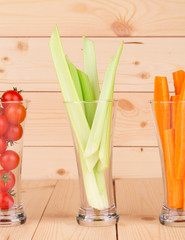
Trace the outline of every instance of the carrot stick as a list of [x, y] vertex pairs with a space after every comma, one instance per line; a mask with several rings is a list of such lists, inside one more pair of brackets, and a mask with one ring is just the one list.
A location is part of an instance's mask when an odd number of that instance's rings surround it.
[[171, 96], [171, 100], [169, 101], [173, 102], [171, 104], [171, 128], [175, 129], [176, 121], [177, 107], [178, 102], [179, 98], [179, 95], [174, 95], [176, 96]]
[[167, 192], [167, 200], [168, 206], [169, 208], [173, 208], [173, 179], [174, 181], [173, 174], [173, 163], [174, 153], [173, 146], [174, 148], [174, 143], [173, 139], [174, 131], [173, 129], [167, 129], [169, 130], [164, 130], [163, 134], [164, 140], [164, 147], [163, 149], [164, 153], [165, 171], [166, 176]]
[[[184, 193], [183, 186], [183, 181], [181, 180], [176, 180], [176, 178], [175, 177], [173, 184], [173, 194], [174, 198], [173, 205], [174, 208], [181, 208], [182, 204], [184, 208], [184, 206], [185, 202], [183, 205], [184, 199], [183, 201], [184, 197], [182, 193], [182, 189]], [[171, 126], [174, 130], [176, 126], [177, 113], [177, 109], [179, 97], [179, 95], [174, 95], [176, 96], [171, 96]], [[175, 165], [175, 155], [174, 157], [174, 167]], [[175, 173], [175, 167], [174, 169], [174, 175]]]
[[183, 181], [183, 208], [181, 209], [185, 210], [185, 178]]
[[185, 173], [185, 81], [184, 81], [180, 95], [177, 107], [176, 125], [175, 127], [176, 131], [175, 138], [175, 155], [176, 173], [176, 179], [183, 180]]
[[[157, 76], [155, 77], [154, 88], [154, 98], [155, 104], [154, 102], [156, 118], [158, 126], [160, 136], [162, 144], [163, 146], [163, 130], [165, 129], [169, 129], [170, 127], [170, 105], [168, 102], [169, 100], [169, 93], [167, 79], [166, 77], [161, 77]], [[160, 102], [164, 102], [164, 101], [168, 103], [160, 103]]]
[[173, 72], [174, 85], [175, 89], [175, 94], [178, 95], [181, 93], [181, 88], [182, 90], [183, 83], [185, 79], [185, 72], [182, 70], [178, 70], [180, 71]]
[[184, 207], [183, 206], [183, 181], [181, 180], [177, 180], [175, 177], [175, 172], [174, 170], [174, 175], [173, 190], [173, 208], [175, 209]]
[[168, 129], [163, 131], [164, 147], [163, 149], [164, 153], [165, 170], [167, 189], [167, 199], [168, 207], [171, 208], [182, 208], [183, 204], [183, 200], [182, 195], [183, 194], [182, 189], [183, 191], [182, 185], [182, 181], [180, 180], [176, 180], [175, 177], [175, 130], [173, 129]]

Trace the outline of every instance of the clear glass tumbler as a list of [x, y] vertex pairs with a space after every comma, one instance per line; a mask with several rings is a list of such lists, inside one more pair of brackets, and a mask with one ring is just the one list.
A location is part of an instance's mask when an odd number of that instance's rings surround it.
[[155, 126], [157, 138], [158, 142], [161, 161], [163, 182], [164, 194], [164, 198], [163, 205], [159, 220], [161, 224], [169, 226], [185, 226], [185, 186], [184, 182], [185, 170], [185, 102], [180, 101], [156, 102], [152, 101], [151, 104]]
[[24, 99], [24, 101], [14, 102], [16, 101], [6, 102], [1, 102], [0, 111], [0, 226], [13, 226], [17, 225], [22, 224], [26, 221], [26, 214], [24, 213], [23, 206], [21, 198], [21, 182], [22, 160], [23, 141], [25, 120], [26, 119], [29, 101]]
[[[77, 217], [77, 221], [80, 225], [87, 226], [106, 226], [114, 224], [118, 221], [118, 216], [115, 205], [112, 175], [112, 161], [113, 139], [114, 126], [117, 103], [115, 99], [114, 101], [105, 101], [83, 102], [64, 102], [68, 113], [71, 111], [76, 111], [80, 105], [83, 107], [89, 124], [89, 130], [82, 127], [81, 133], [84, 134], [85, 147], [84, 149], [79, 145], [79, 141], [72, 121], [70, 121], [75, 150], [79, 176], [80, 192], [80, 197], [81, 203]], [[85, 150], [90, 139], [94, 141], [94, 145], [88, 150], [93, 153], [92, 155], [87, 157]], [[96, 131], [91, 135], [91, 130], [93, 129], [93, 125], [96, 120], [98, 122]], [[74, 122], [77, 124], [83, 124], [79, 121]], [[94, 150], [97, 146], [97, 150], [95, 153]], [[100, 117], [105, 116], [103, 120]], [[99, 114], [98, 116], [94, 117], [94, 115]]]

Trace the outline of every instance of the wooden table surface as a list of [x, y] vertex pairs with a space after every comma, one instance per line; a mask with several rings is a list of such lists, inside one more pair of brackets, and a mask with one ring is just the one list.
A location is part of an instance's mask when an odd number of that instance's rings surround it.
[[23, 188], [22, 186], [24, 206], [28, 218], [25, 224], [17, 227], [1, 228], [0, 233], [0, 239], [5, 240], [83, 240], [103, 239], [110, 240], [118, 239], [121, 240], [141, 240], [148, 240], [152, 239], [161, 240], [177, 240], [183, 240], [185, 235], [185, 228], [178, 228], [164, 227], [159, 223], [158, 218], [161, 209], [162, 199], [162, 184], [161, 179], [156, 179], [127, 179], [115, 180], [115, 190], [117, 207], [120, 215], [120, 219], [117, 226], [98, 228], [81, 227], [76, 222], [75, 216], [77, 213], [79, 205], [79, 190], [77, 180], [43, 180], [23, 181]]

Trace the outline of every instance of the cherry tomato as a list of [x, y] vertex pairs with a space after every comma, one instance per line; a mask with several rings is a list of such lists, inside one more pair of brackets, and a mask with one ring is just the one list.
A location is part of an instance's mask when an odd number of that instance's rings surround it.
[[0, 115], [3, 115], [4, 113], [4, 108], [0, 107]]
[[2, 169], [4, 170], [0, 170], [0, 191], [2, 192], [6, 192], [10, 190], [14, 187], [15, 183], [15, 176], [12, 172]]
[[16, 89], [14, 90], [9, 90], [4, 93], [3, 94], [1, 99], [3, 107], [6, 108], [8, 105], [8, 103], [4, 103], [2, 102], [13, 101], [22, 101], [23, 99], [21, 95], [20, 95]]
[[23, 129], [21, 125], [15, 125], [9, 124], [8, 129], [5, 134], [4, 136], [6, 140], [12, 141], [16, 141], [20, 139], [22, 137], [23, 133]]
[[2, 136], [0, 136], [0, 154], [4, 153], [5, 152], [7, 147], [7, 143], [4, 137]]
[[4, 133], [7, 131], [8, 127], [8, 122], [5, 116], [4, 115], [0, 115], [0, 135], [6, 134]]
[[2, 154], [0, 158], [0, 164], [3, 168], [4, 169], [8, 171], [11, 170], [15, 169], [18, 166], [20, 159], [19, 155], [15, 152], [11, 150], [8, 150]]
[[0, 209], [3, 210], [7, 210], [13, 207], [14, 203], [14, 200], [11, 195], [6, 192], [0, 192]]
[[10, 104], [9, 104], [5, 110], [5, 115], [8, 121], [9, 122], [16, 125], [19, 124], [24, 121], [24, 120], [26, 116], [26, 111], [25, 107], [21, 104], [17, 103], [12, 103]]

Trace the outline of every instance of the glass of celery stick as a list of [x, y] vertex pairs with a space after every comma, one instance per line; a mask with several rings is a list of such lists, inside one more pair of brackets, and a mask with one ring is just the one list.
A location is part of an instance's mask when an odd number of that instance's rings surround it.
[[[86, 113], [87, 119], [91, 126], [93, 118], [93, 114], [97, 108], [101, 110], [106, 111], [106, 116], [103, 122], [103, 126], [95, 133], [99, 133], [91, 137], [97, 142], [98, 149], [95, 152], [96, 144], [92, 145], [89, 149], [89, 153], [81, 151], [81, 147], [78, 145], [78, 141], [76, 137], [75, 130], [73, 127], [73, 124], [69, 118], [74, 144], [77, 164], [78, 168], [80, 189], [80, 205], [79, 212], [77, 216], [77, 221], [80, 225], [87, 226], [108, 226], [114, 224], [118, 221], [118, 216], [115, 205], [113, 189], [112, 170], [113, 140], [113, 136], [116, 113], [117, 103], [117, 99], [112, 101], [99, 101], [87, 102], [83, 101], [77, 102], [65, 102], [65, 104], [67, 111], [72, 111], [80, 106], [83, 108]], [[86, 138], [85, 128], [84, 130], [84, 139]], [[98, 141], [102, 140], [99, 146]], [[83, 135], [83, 128], [82, 133]]]
[[112, 171], [112, 146], [114, 124], [117, 101], [113, 99], [115, 77], [116, 71], [123, 47], [122, 41], [115, 56], [112, 56], [106, 69], [102, 86], [100, 91], [100, 89], [96, 64], [95, 46], [92, 40], [83, 37], [83, 71], [79, 69], [69, 60], [64, 51], [57, 26], [56, 26], [51, 36], [49, 44], [51, 53], [57, 76], [59, 82], [72, 132], [74, 143], [78, 168], [80, 184], [81, 202], [79, 213], [77, 217], [77, 221], [80, 225], [87, 226], [108, 226], [116, 223], [118, 219], [118, 215], [116, 211], [113, 192]]

